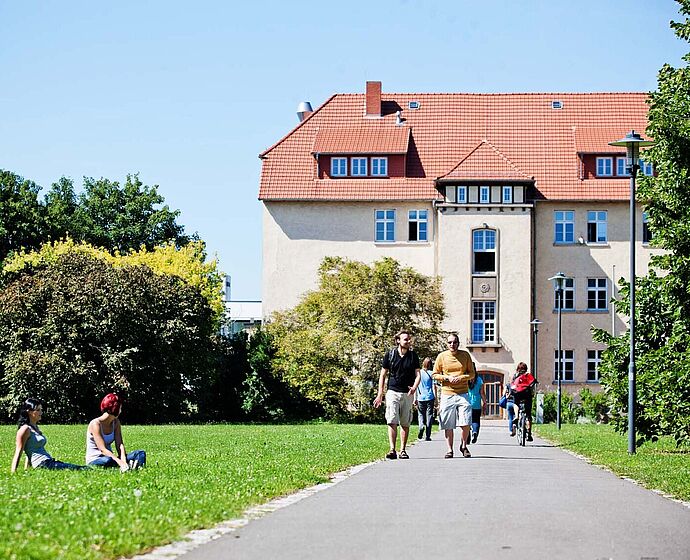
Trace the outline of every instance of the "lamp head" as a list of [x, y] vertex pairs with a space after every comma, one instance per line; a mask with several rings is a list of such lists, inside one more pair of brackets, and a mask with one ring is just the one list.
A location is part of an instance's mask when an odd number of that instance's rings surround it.
[[562, 272], [559, 272], [548, 280], [553, 281], [555, 291], [561, 291], [564, 287], [565, 281], [568, 277]]
[[643, 139], [640, 135], [633, 130], [631, 130], [626, 136], [618, 141], [610, 142], [609, 145], [619, 147], [626, 147], [626, 157], [628, 168], [638, 164], [640, 147], [645, 147], [653, 145], [655, 142]]

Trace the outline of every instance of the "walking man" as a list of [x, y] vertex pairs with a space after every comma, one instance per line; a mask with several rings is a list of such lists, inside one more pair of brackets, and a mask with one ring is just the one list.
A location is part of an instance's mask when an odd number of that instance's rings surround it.
[[[420, 365], [419, 358], [415, 351], [411, 349], [412, 336], [408, 331], [402, 330], [395, 337], [396, 347], [388, 351], [383, 359], [379, 382], [378, 393], [373, 403], [375, 408], [380, 407], [384, 399], [384, 389], [388, 380], [387, 389], [385, 393], [385, 415], [388, 431], [390, 450], [386, 455], [386, 459], [409, 458], [406, 449], [411, 421], [413, 416], [413, 400], [415, 392], [420, 382]], [[400, 454], [396, 453], [398, 425], [401, 429], [401, 443]]]
[[439, 354], [434, 365], [433, 379], [441, 384], [441, 396], [439, 416], [440, 426], [444, 431], [448, 449], [445, 458], [453, 458], [454, 430], [458, 425], [462, 429], [460, 451], [464, 457], [472, 457], [466, 444], [472, 419], [472, 407], [468, 393], [469, 389], [469, 382], [475, 379], [476, 371], [471, 356], [467, 351], [459, 349], [459, 338], [457, 334], [452, 333], [448, 335], [447, 342], [449, 349]]

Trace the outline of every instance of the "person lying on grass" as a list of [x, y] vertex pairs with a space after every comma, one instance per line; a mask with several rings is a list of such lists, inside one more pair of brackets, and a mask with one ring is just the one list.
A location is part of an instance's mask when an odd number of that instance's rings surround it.
[[[88, 426], [86, 438], [86, 462], [88, 466], [107, 467], [118, 467], [123, 471], [144, 467], [146, 462], [146, 453], [142, 449], [127, 454], [125, 448], [122, 437], [119, 416], [122, 410], [122, 401], [118, 395], [110, 393], [103, 398], [100, 405], [101, 415], [90, 422]], [[113, 441], [115, 445], [115, 453], [111, 448]]]
[[28, 398], [20, 407], [16, 440], [16, 448], [11, 467], [11, 473], [16, 472], [22, 451], [26, 453], [25, 470], [30, 463], [32, 468], [81, 470], [87, 467], [55, 460], [45, 449], [47, 439], [38, 426], [43, 414], [43, 402], [36, 398]]

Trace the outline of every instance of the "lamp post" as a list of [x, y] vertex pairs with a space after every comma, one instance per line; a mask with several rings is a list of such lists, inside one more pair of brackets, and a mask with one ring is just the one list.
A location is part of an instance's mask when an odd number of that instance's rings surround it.
[[636, 448], [635, 413], [636, 398], [635, 343], [635, 253], [636, 231], [635, 196], [635, 187], [636, 175], [639, 168], [639, 153], [640, 147], [651, 146], [653, 142], [645, 140], [633, 130], [623, 138], [617, 141], [608, 143], [610, 146], [626, 147], [626, 166], [630, 176], [630, 297], [630, 310], [629, 314], [630, 326], [630, 338], [628, 380], [628, 454], [635, 454]]
[[563, 272], [559, 272], [548, 280], [553, 281], [558, 303], [557, 308], [558, 317], [557, 322], [557, 410], [556, 422], [558, 431], [561, 429], [561, 413], [562, 399], [561, 384], [563, 367], [562, 366], [563, 361], [562, 350], [562, 333], [561, 335], [562, 315], [563, 291], [566, 278], [567, 278]]
[[536, 382], [538, 378], [538, 343], [537, 345], [538, 327], [542, 323], [539, 319], [535, 319], [530, 322], [532, 326], [533, 334], [533, 357], [532, 372], [535, 378]]

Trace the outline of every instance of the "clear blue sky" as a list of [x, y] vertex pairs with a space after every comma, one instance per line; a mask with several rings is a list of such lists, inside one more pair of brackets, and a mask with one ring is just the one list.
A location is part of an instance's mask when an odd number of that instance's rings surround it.
[[179, 220], [190, 233], [197, 231], [233, 281], [232, 299], [261, 298], [261, 204], [257, 200], [260, 161], [257, 156], [297, 124], [296, 109], [299, 101], [310, 100], [315, 109], [335, 92], [363, 92], [366, 80], [382, 80], [384, 92], [497, 92], [650, 91], [656, 88], [656, 72], [665, 62], [678, 66], [689, 45], [676, 39], [667, 23], [680, 18], [673, 0], [447, 0], [351, 0], [347, 2], [120, 1], [116, 2], [0, 0], [0, 166], [37, 182], [46, 190], [64, 174], [81, 187], [83, 175], [123, 181], [127, 173], [138, 173], [145, 184], [157, 184], [168, 205], [183, 212]]

